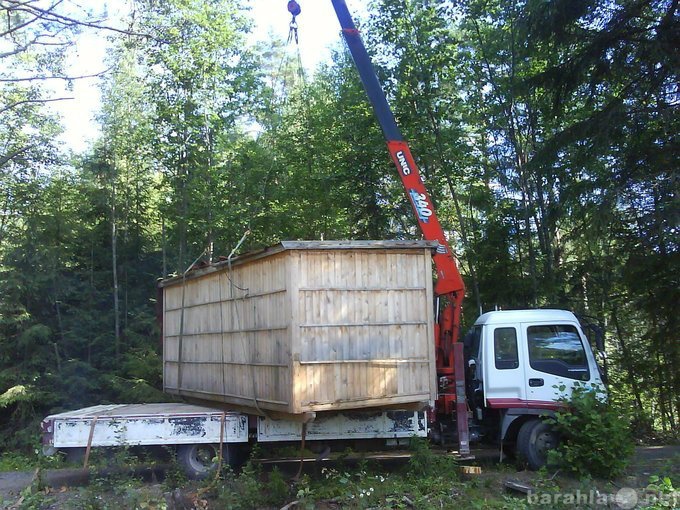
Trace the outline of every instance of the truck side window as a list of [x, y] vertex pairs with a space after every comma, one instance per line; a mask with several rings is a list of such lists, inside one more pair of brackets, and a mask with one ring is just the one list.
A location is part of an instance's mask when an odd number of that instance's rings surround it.
[[494, 349], [495, 367], [498, 369], [514, 369], [519, 367], [517, 340], [516, 328], [508, 327], [510, 328], [496, 328], [494, 331]]
[[530, 326], [527, 330], [527, 336], [530, 364], [532, 368], [539, 371], [572, 379], [583, 380], [589, 380], [590, 376], [587, 359], [583, 345], [577, 330], [574, 326], [566, 325], [548, 325], [544, 326]]
[[469, 330], [464, 339], [465, 355], [466, 359], [474, 358], [476, 361], [479, 357], [479, 353], [480, 349], [482, 326], [475, 326]]

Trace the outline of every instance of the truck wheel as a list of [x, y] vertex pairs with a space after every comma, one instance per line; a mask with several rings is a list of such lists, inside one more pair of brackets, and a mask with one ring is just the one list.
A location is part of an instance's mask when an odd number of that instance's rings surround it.
[[557, 447], [559, 440], [557, 435], [548, 424], [541, 420], [537, 419], [532, 419], [523, 424], [518, 434], [517, 441], [517, 451], [520, 461], [533, 470], [537, 470], [547, 464], [547, 459], [548, 451]]
[[[219, 456], [219, 445], [215, 444], [192, 444], [190, 445], [180, 445], [177, 449], [177, 461], [188, 478], [194, 480], [202, 480], [206, 478], [217, 470], [217, 460]], [[223, 454], [223, 464], [231, 464], [229, 456], [230, 450], [229, 445], [225, 444], [222, 446]]]

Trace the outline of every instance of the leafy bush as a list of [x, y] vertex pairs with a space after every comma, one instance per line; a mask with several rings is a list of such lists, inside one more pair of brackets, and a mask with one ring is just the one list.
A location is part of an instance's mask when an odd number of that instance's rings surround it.
[[289, 496], [290, 490], [288, 484], [278, 468], [276, 466], [269, 475], [269, 477], [265, 487], [268, 501], [272, 506], [280, 507], [284, 505]]
[[409, 445], [411, 453], [408, 468], [411, 474], [421, 476], [426, 476], [446, 474], [450, 479], [454, 479], [457, 475], [457, 464], [455, 458], [446, 455], [436, 454], [433, 452], [427, 439], [416, 437], [411, 437]]
[[5, 408], [12, 404], [17, 403], [15, 402], [30, 401], [32, 398], [30, 390], [31, 388], [23, 385], [17, 385], [10, 388], [0, 395], [0, 408]]
[[561, 466], [581, 476], [608, 477], [616, 477], [624, 471], [633, 452], [634, 446], [630, 430], [630, 419], [622, 415], [621, 411], [613, 408], [602, 398], [602, 394], [596, 387], [579, 384], [574, 389], [570, 398], [562, 400], [567, 404], [565, 410], [558, 412], [549, 421], [560, 436], [561, 442], [556, 450], [549, 452], [549, 463]]
[[252, 455], [250, 459], [245, 465], [239, 474], [235, 474], [228, 465], [223, 466], [221, 474], [222, 476], [222, 482], [217, 489], [217, 502], [220, 508], [227, 508], [235, 510], [244, 509], [258, 508], [266, 505], [269, 494], [262, 490], [261, 477], [262, 473], [260, 464], [255, 462]]
[[170, 491], [185, 486], [188, 481], [187, 477], [184, 471], [177, 461], [177, 453], [175, 448], [169, 447], [164, 448], [170, 459], [170, 465], [165, 474], [163, 483], [165, 491]]
[[680, 501], [680, 497], [677, 492], [670, 477], [661, 477], [654, 475], [650, 477], [648, 486], [644, 489], [643, 494], [646, 501], [645, 509], [652, 510], [664, 510], [667, 508], [677, 508]]

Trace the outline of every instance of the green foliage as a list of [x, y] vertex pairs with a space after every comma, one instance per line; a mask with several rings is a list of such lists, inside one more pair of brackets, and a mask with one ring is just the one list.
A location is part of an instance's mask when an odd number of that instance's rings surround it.
[[23, 385], [18, 385], [10, 388], [0, 395], [0, 408], [4, 408], [12, 404], [23, 401], [23, 402], [30, 401], [31, 397], [31, 393], [30, 389]]
[[20, 496], [22, 500], [20, 508], [23, 510], [41, 510], [47, 507], [49, 507], [52, 502], [52, 498], [49, 497], [39, 489], [36, 484], [32, 484], [21, 491]]
[[[242, 469], [240, 473], [235, 474], [229, 466], [224, 466], [221, 474], [222, 478], [221, 482], [217, 488], [216, 500], [219, 505], [224, 508], [233, 508], [234, 510], [256, 508], [268, 504], [273, 495], [262, 490], [261, 475], [262, 474], [261, 465], [251, 456]], [[278, 481], [274, 483], [280, 485]]]
[[412, 440], [412, 455], [407, 465], [395, 472], [386, 473], [382, 467], [361, 460], [356, 467], [322, 467], [320, 480], [309, 480], [305, 478], [298, 486], [298, 495], [306, 500], [319, 501], [331, 500], [355, 508], [405, 508], [414, 506], [418, 508], [439, 508], [458, 493], [457, 468], [455, 461], [444, 453], [440, 454], [432, 451], [425, 440]]
[[276, 467], [268, 474], [268, 479], [265, 485], [265, 489], [268, 499], [268, 504], [278, 507], [282, 507], [288, 499], [291, 491], [289, 486], [280, 470]]
[[643, 492], [645, 499], [645, 508], [652, 510], [663, 510], [669, 508], [676, 508], [680, 502], [678, 492], [674, 487], [671, 478], [666, 476], [662, 477], [654, 475], [649, 478], [649, 483]]
[[449, 455], [433, 452], [431, 448], [429, 440], [425, 438], [411, 437], [409, 447], [411, 451], [411, 456], [409, 460], [409, 469], [411, 474], [426, 477], [435, 475], [438, 476], [444, 476], [451, 480], [457, 479], [457, 464], [456, 459]]
[[297, 485], [296, 498], [300, 506], [306, 510], [313, 510], [316, 506], [315, 502], [316, 496], [313, 490], [310, 486], [309, 476], [304, 475], [299, 481]]
[[164, 510], [168, 508], [164, 495], [158, 492], [158, 486], [145, 486], [132, 478], [118, 477], [113, 484], [103, 479], [95, 479], [85, 488], [80, 491], [79, 497], [75, 501], [75, 505], [66, 507], [76, 510], [113, 510], [124, 508], [143, 510]]
[[5, 452], [0, 455], [0, 472], [13, 471], [23, 471], [34, 464], [34, 458], [24, 454], [16, 452]]
[[169, 466], [165, 473], [165, 477], [163, 483], [164, 490], [169, 491], [180, 488], [186, 485], [188, 481], [186, 474], [177, 460], [177, 452], [175, 448], [171, 447], [164, 447], [165, 452], [170, 459]]
[[549, 462], [559, 465], [581, 476], [608, 477], [616, 477], [622, 474], [634, 450], [629, 421], [619, 410], [609, 405], [602, 397], [597, 388], [590, 387], [581, 384], [575, 386], [570, 398], [563, 400], [567, 407], [548, 420], [560, 437], [560, 446], [554, 451], [549, 452]]
[[[128, 448], [118, 448], [111, 451], [103, 452], [98, 449], [93, 450], [92, 454], [99, 454], [90, 462], [90, 481], [86, 487], [82, 488], [76, 498], [68, 501], [73, 505], [64, 505], [65, 508], [73, 508], [73, 510], [112, 510], [123, 508], [157, 510], [165, 510], [168, 506], [162, 490], [171, 490], [178, 486], [185, 486], [188, 480], [180, 474], [176, 480], [176, 485], [167, 482], [177, 475], [172, 468], [168, 470], [163, 484], [145, 484], [133, 474], [132, 469], [140, 463], [141, 459]], [[97, 474], [99, 469], [111, 469], [119, 470], [112, 474], [102, 476]]]

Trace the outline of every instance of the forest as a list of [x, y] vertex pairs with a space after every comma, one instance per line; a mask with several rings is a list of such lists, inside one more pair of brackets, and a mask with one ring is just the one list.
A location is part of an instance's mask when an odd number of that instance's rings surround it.
[[[302, 68], [295, 48], [283, 40], [252, 42], [253, 19], [246, 0], [134, 0], [124, 29], [114, 29], [91, 13], [65, 14], [63, 1], [1, 0], [0, 45], [0, 451], [32, 451], [39, 443], [39, 421], [51, 412], [101, 403], [163, 401], [159, 333], [156, 321], [157, 279], [184, 272], [195, 260], [211, 261], [230, 253], [247, 232], [240, 253], [286, 240], [420, 239], [420, 232], [351, 59], [339, 35], [331, 59], [311, 72]], [[465, 329], [485, 310], [552, 306], [573, 311], [606, 331], [611, 401], [632, 418], [639, 436], [677, 436], [680, 417], [680, 265], [679, 236], [680, 30], [678, 0], [372, 0], [358, 22], [391, 106], [419, 164], [466, 281]], [[108, 39], [106, 71], [101, 77], [100, 135], [87, 151], [74, 153], [57, 140], [63, 126], [50, 104], [61, 99], [49, 85], [78, 79], [66, 76], [65, 63], [77, 34], [90, 30]], [[290, 21], [281, 0], [282, 24]]]

